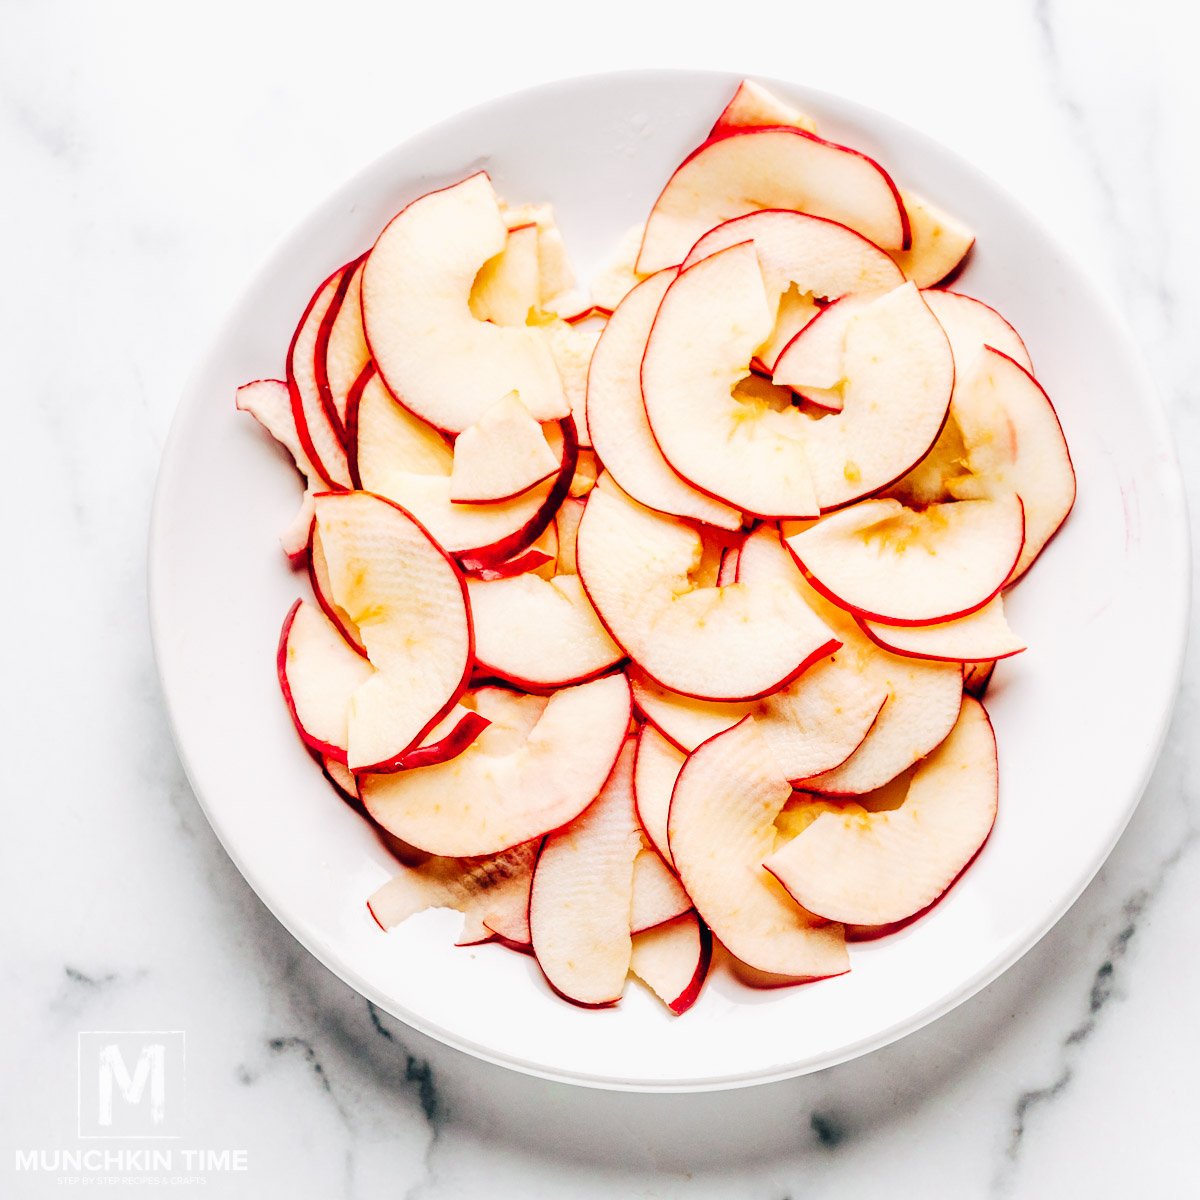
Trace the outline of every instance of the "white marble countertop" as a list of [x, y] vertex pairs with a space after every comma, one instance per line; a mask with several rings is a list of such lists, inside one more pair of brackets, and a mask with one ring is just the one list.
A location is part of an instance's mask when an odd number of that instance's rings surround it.
[[[747, 1197], [1183, 1196], [1200, 1194], [1195, 1072], [1200, 1056], [1200, 877], [1195, 842], [1200, 803], [1195, 727], [1200, 674], [1193, 654], [1167, 749], [1130, 828], [1085, 896], [1035, 950], [990, 988], [933, 1026], [867, 1058], [811, 1077], [747, 1091], [686, 1097], [617, 1096], [542, 1082], [478, 1063], [382, 1017], [299, 948], [264, 909], [217, 844], [184, 779], [165, 724], [147, 635], [144, 556], [151, 492], [161, 446], [186, 374], [227, 306], [275, 242], [336, 183], [409, 132], [491, 95], [566, 74], [632, 66], [706, 66], [794, 78], [880, 106], [966, 153], [1033, 208], [1122, 298], [1169, 408], [1186, 474], [1200, 472], [1197, 118], [1200, 90], [1193, 43], [1172, 0], [1051, 0], [963, 5], [951, 0], [804, 6], [769, 0], [746, 9], [637, 3], [529, 8], [390, 5], [39, 3], [6, 4], [0, 50], [0, 129], [6, 200], [0, 230], [8, 493], [5, 560], [6, 930], [0, 997], [7, 1020], [0, 1193], [17, 1197], [73, 1194], [54, 1171], [17, 1171], [23, 1151], [87, 1145], [76, 1141], [76, 1034], [87, 1029], [186, 1029], [189, 1145], [245, 1152], [245, 1171], [213, 1169], [195, 1189], [214, 1197]], [[145, 1184], [113, 1187], [121, 1195], [161, 1190]]]

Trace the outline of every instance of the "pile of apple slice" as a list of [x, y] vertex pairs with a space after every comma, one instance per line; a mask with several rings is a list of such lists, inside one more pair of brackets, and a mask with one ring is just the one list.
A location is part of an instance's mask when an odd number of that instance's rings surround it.
[[236, 399], [288, 451], [306, 482], [301, 511], [282, 537], [288, 557], [307, 570], [312, 596], [287, 612], [278, 648], [278, 679], [299, 735], [340, 794], [374, 826], [400, 866], [367, 907], [385, 930], [430, 907], [461, 912], [460, 945], [489, 942], [533, 955], [553, 990], [584, 1007], [615, 1004], [632, 973], [678, 1014], [697, 1000], [717, 941], [740, 976], [773, 987], [848, 971], [847, 942], [890, 932], [934, 905], [983, 847], [998, 810], [997, 748], [981, 698], [996, 662], [1026, 648], [1005, 619], [1003, 594], [1024, 575], [1071, 510], [1076, 483], [1063, 432], [1017, 332], [987, 303], [938, 286], [961, 267], [974, 239], [958, 221], [896, 183], [872, 157], [819, 137], [813, 121], [747, 81], [663, 188], [644, 226], [626, 235], [587, 293], [578, 288], [549, 206], [506, 207], [483, 172], [412, 201], [368, 249], [317, 287], [287, 352], [286, 378], [245, 384]]

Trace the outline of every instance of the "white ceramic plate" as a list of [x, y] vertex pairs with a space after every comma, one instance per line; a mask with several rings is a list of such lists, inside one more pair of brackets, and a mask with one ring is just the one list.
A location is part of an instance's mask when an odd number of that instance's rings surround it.
[[299, 743], [278, 693], [274, 661], [280, 621], [307, 581], [289, 570], [276, 541], [300, 494], [296, 475], [249, 418], [234, 411], [234, 387], [251, 378], [281, 375], [287, 342], [312, 288], [336, 266], [362, 251], [401, 204], [483, 166], [511, 201], [551, 200], [582, 275], [647, 208], [674, 166], [704, 135], [737, 81], [719, 74], [645, 72], [584, 78], [514, 95], [453, 119], [398, 147], [333, 195], [287, 240], [238, 302], [181, 403], [161, 469], [151, 540], [151, 614], [159, 668], [182, 758], [200, 802], [238, 868], [282, 923], [320, 960], [378, 1006], [446, 1043], [523, 1071], [607, 1088], [685, 1090], [737, 1086], [815, 1070], [884, 1045], [950, 1010], [1012, 964], [1060, 917], [1097, 870], [1128, 820], [1148, 777], [1169, 715], [1184, 645], [1189, 551], [1181, 487], [1163, 415], [1131, 339], [1108, 303], [1023, 210], [969, 165], [910, 129], [841, 99], [781, 83], [770, 86], [817, 117], [823, 133], [876, 155], [899, 182], [935, 199], [975, 227], [978, 245], [957, 287], [995, 304], [1020, 330], [1064, 424], [1078, 472], [1079, 500], [1071, 519], [1007, 607], [1030, 651], [999, 668], [987, 701], [1001, 746], [1000, 816], [985, 851], [933, 913], [892, 938], [852, 948], [851, 974], [798, 989], [755, 992], [718, 972], [691, 1013], [675, 1019], [636, 984], [615, 1010], [583, 1011], [552, 996], [530, 959], [493, 947], [454, 949], [455, 913], [429, 912], [385, 936], [367, 915], [364, 899], [391, 874], [390, 860], [362, 821], [337, 799]]

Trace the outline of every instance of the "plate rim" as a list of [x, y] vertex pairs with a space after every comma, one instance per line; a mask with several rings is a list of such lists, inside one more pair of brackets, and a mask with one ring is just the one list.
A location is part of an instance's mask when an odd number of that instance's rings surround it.
[[1106, 862], [1136, 811], [1162, 752], [1180, 688], [1189, 633], [1192, 551], [1186, 494], [1166, 407], [1136, 336], [1106, 289], [1074, 248], [1061, 242], [1035, 213], [971, 159], [906, 122], [844, 94], [764, 75], [689, 68], [641, 68], [571, 75], [504, 92], [410, 132], [328, 192], [277, 240], [251, 273], [237, 297], [280, 262], [294, 239], [336, 196], [352, 191], [406, 144], [514, 98], [552, 93], [582, 85], [691, 78], [735, 84], [745, 77], [824, 102], [866, 126], [890, 127], [956, 161], [956, 165], [978, 178], [1054, 247], [1075, 284], [1085, 290], [1120, 338], [1137, 377], [1164, 459], [1157, 481], [1177, 544], [1173, 563], [1175, 613], [1163, 616], [1175, 648], [1174, 670], [1154, 718], [1155, 736], [1141, 748], [1139, 779], [1100, 852], [1056, 905], [1033, 927], [956, 988], [923, 1009], [823, 1056], [741, 1074], [675, 1081], [615, 1079], [553, 1068], [490, 1049], [404, 1008], [375, 988], [347, 963], [332, 944], [287, 915], [256, 872], [236, 851], [200, 788], [176, 720], [176, 710], [163, 662], [162, 572], [166, 553], [166, 485], [182, 452], [182, 425], [204, 374], [233, 329], [236, 299], [207, 339], [176, 404], [155, 480], [147, 547], [147, 606], [154, 662], [172, 740], [193, 795], [223, 849], [257, 897], [292, 938], [351, 989], [404, 1024], [445, 1045], [492, 1064], [551, 1081], [613, 1092], [681, 1094], [739, 1089], [815, 1073], [862, 1056], [918, 1031], [972, 998], [1023, 958], [1072, 908]]

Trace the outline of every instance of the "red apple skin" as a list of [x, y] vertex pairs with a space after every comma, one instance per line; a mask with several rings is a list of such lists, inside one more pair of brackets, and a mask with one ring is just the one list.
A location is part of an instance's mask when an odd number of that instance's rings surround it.
[[[785, 538], [784, 542], [808, 583], [829, 602], [849, 613], [859, 620], [875, 621], [882, 624], [900, 627], [919, 627], [935, 624], [942, 624], [968, 615], [983, 607], [992, 600], [1012, 582], [1006, 575], [990, 593], [979, 602], [961, 610], [927, 620], [899, 620], [891, 616], [873, 613], [844, 601], [813, 576]], [[1008, 570], [1012, 571], [1020, 557], [1024, 544], [1023, 536]]]
[[311, 751], [318, 755], [327, 755], [335, 760], [345, 764], [347, 760], [347, 750], [324, 742], [310, 735], [304, 728], [299, 719], [293, 694], [287, 674], [287, 647], [290, 634], [297, 612], [303, 600], [297, 599], [285, 617], [277, 648], [276, 663], [278, 679], [285, 703], [301, 741]]
[[[300, 443], [310, 461], [322, 480], [332, 491], [346, 490], [335, 481], [315, 449], [308, 426], [293, 369], [293, 361], [296, 343], [308, 317], [325, 287], [342, 272], [342, 278], [339, 284], [339, 294], [343, 294], [349, 282], [349, 273], [345, 266], [338, 268], [320, 284], [306, 306], [289, 345], [286, 362], [286, 380], [291, 401], [293, 417]], [[339, 434], [340, 424], [330, 424], [335, 434]], [[339, 302], [335, 294], [334, 304]]]
[[713, 951], [713, 937], [706, 923], [697, 916], [697, 923], [701, 946], [696, 972], [686, 988], [667, 1006], [677, 1015], [681, 1015], [693, 1006], [701, 992], [711, 966]]
[[[448, 761], [465, 751], [491, 723], [488, 719], [473, 711], [468, 711], [451, 731], [434, 743], [417, 747], [396, 758], [394, 770], [412, 769], [439, 764]], [[377, 768], [372, 768], [373, 773], [387, 773]]]
[[[542, 506], [527, 524], [507, 537], [489, 545], [461, 552], [454, 556], [463, 572], [483, 577], [482, 572], [494, 569], [505, 570], [508, 563], [537, 540], [554, 519], [556, 512], [568, 494], [577, 463], [579, 450], [578, 434], [573, 418], [568, 415], [559, 422], [563, 437], [562, 460], [555, 481]], [[358, 450], [358, 414], [361, 397], [366, 385], [377, 372], [372, 361], [364, 369], [352, 387], [347, 400], [347, 449], [352, 481], [359, 490], [362, 486], [357, 464]]]
[[[922, 659], [926, 661], [941, 662], [958, 662], [962, 660], [952, 657], [929, 654], [917, 654], [913, 652], [888, 645], [884, 642], [872, 631], [867, 622], [856, 616], [855, 620], [866, 637], [885, 651], [896, 656]], [[994, 669], [995, 662], [1024, 652], [1022, 648], [1017, 648], [990, 660], [980, 660], [976, 663], [964, 663], [964, 667], [971, 665], [981, 665], [985, 662], [991, 661]], [[986, 686], [986, 679], [983, 686]]]
[[[451, 567], [459, 584], [466, 614], [468, 637], [466, 664], [461, 680], [449, 699], [408, 745], [390, 759], [358, 768], [355, 774], [386, 774], [402, 769], [405, 756], [419, 747], [428, 734], [460, 700], [470, 683], [475, 654], [475, 637], [465, 577], [460, 567], [415, 517], [400, 505], [389, 499], [373, 493], [363, 493], [372, 496], [400, 512], [417, 528]], [[347, 762], [346, 751], [331, 748], [323, 751], [343, 762]], [[284, 646], [281, 640], [278, 661], [282, 679], [284, 659]], [[348, 493], [343, 492], [317, 493], [317, 498]], [[295, 605], [284, 628], [289, 628], [296, 610]], [[291, 708], [290, 691], [286, 694]]]
[[368, 655], [364, 646], [354, 638], [346, 627], [331, 599], [320, 585], [313, 562], [313, 536], [315, 532], [315, 521], [309, 536], [306, 565], [312, 591], [319, 606], [332, 625], [336, 628], [348, 646], [365, 659]]
[[343, 306], [353, 273], [366, 258], [362, 255], [342, 267], [344, 273], [334, 297], [319, 326], [314, 349], [314, 373], [322, 407], [330, 424], [345, 446], [346, 442], [346, 430], [334, 403], [328, 377], [327, 360], [328, 345], [334, 323]]
[[677, 172], [713, 144], [731, 137], [743, 136], [768, 130], [789, 133], [846, 152], [866, 161], [878, 171], [885, 181], [895, 201], [901, 224], [902, 234], [901, 250], [911, 249], [911, 229], [908, 214], [897, 187], [890, 175], [875, 159], [857, 150], [831, 141], [793, 126], [752, 126], [720, 128], [719, 123], [704, 141], [682, 160], [660, 193], [651, 209], [651, 214]]
[[554, 561], [554, 557], [539, 550], [531, 550], [524, 554], [492, 567], [481, 567], [474, 570], [465, 570], [464, 574], [471, 578], [475, 578], [484, 581], [495, 581], [531, 572]]

